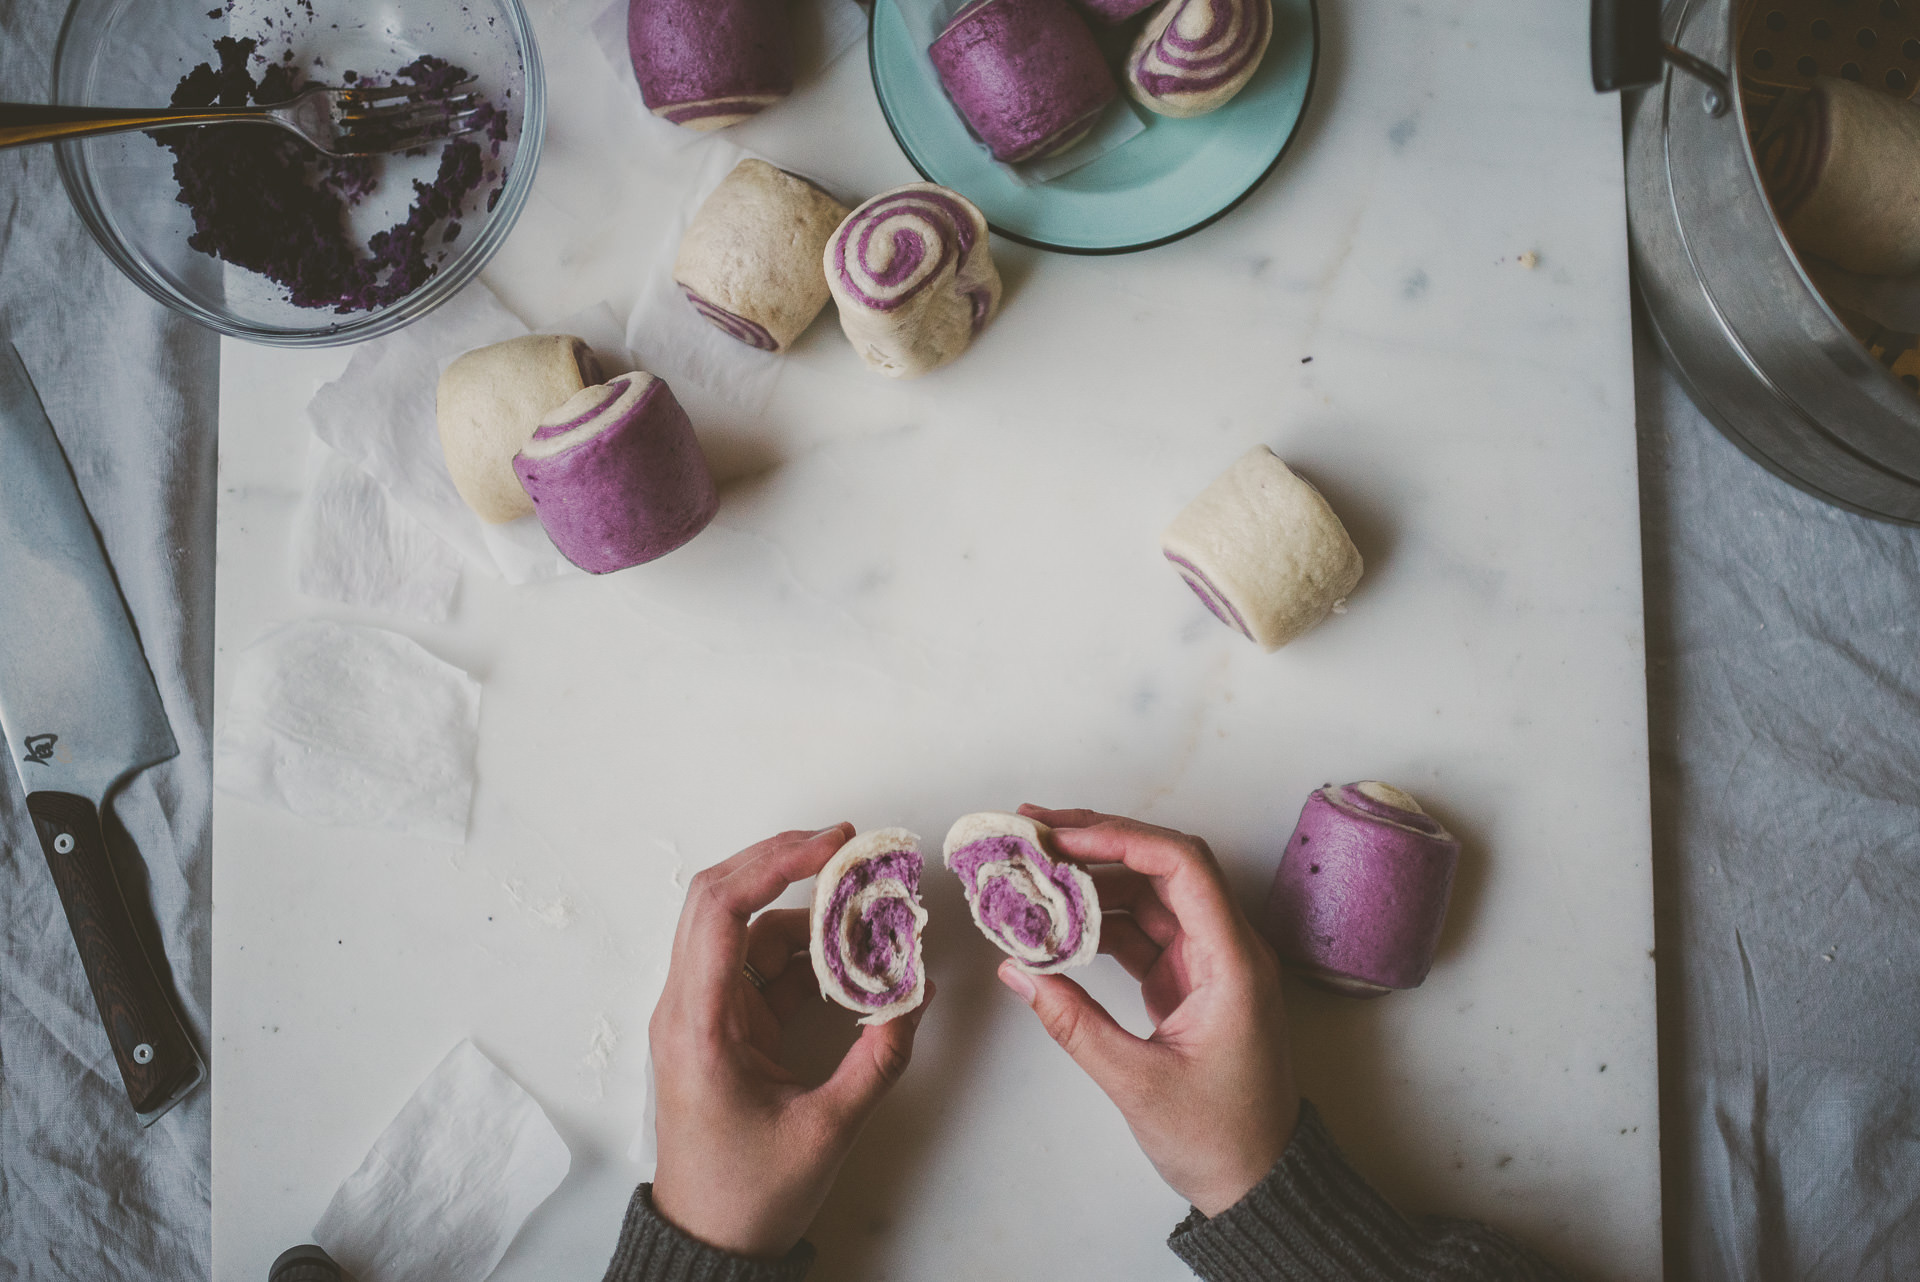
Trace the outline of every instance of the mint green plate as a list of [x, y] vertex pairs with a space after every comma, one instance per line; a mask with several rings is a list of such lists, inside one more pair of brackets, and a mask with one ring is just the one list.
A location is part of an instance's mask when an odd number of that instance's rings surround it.
[[1296, 132], [1314, 82], [1317, 59], [1317, 14], [1313, 0], [1273, 0], [1276, 21], [1267, 54], [1249, 84], [1224, 107], [1203, 116], [1178, 121], [1141, 110], [1148, 122], [1145, 131], [1091, 163], [1045, 184], [1022, 185], [995, 164], [967, 129], [919, 51], [894, 0], [880, 0], [874, 7], [870, 44], [871, 72], [882, 111], [908, 159], [926, 179], [959, 191], [982, 209], [995, 233], [1038, 248], [1084, 254], [1124, 253], [1164, 244], [1202, 229], [1242, 202], [1277, 165]]

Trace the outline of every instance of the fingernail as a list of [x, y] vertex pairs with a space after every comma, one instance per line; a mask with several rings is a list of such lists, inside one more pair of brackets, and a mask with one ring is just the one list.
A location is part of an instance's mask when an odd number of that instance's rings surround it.
[[813, 833], [811, 839], [815, 839], [839, 832], [843, 826], [842, 824], [835, 824], [817, 831]]
[[1000, 966], [997, 973], [1002, 982], [1030, 1005], [1034, 1002], [1036, 990], [1032, 977], [1018, 967], [1016, 963], [1009, 961]]

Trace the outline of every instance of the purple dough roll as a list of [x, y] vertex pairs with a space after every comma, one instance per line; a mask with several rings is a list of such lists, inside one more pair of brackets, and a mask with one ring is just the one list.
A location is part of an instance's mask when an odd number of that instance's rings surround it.
[[665, 382], [638, 370], [582, 391], [544, 419], [514, 461], [514, 468], [552, 542], [570, 562], [591, 573], [603, 574], [651, 561], [687, 543], [709, 523], [718, 509], [717, 490], [688, 418]]
[[634, 71], [648, 109], [672, 123], [703, 131], [722, 128], [745, 119], [790, 94], [794, 77], [788, 0], [631, 0], [628, 16], [629, 47]]
[[1080, 7], [1098, 21], [1108, 24], [1120, 24], [1151, 7], [1159, 0], [1076, 0]]
[[1429, 971], [1443, 925], [1459, 853], [1458, 842], [1407, 793], [1376, 781], [1317, 789], [1307, 801], [1276, 872], [1265, 914], [1265, 932], [1283, 960], [1324, 985], [1358, 997], [1420, 986]]
[[1103, 110], [1118, 97], [1119, 89], [1087, 26], [1066, 0], [976, 0], [958, 12], [928, 49], [945, 91], [969, 126], [999, 160], [1013, 164], [1065, 151], [1087, 133]]

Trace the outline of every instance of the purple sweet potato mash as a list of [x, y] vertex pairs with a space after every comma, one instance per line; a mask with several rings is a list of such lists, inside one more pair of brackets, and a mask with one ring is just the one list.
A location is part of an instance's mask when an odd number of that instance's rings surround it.
[[[483, 130], [444, 143], [438, 171], [431, 183], [414, 182], [414, 199], [403, 220], [373, 235], [362, 248], [349, 235], [347, 214], [374, 193], [383, 161], [376, 157], [330, 158], [290, 134], [253, 125], [212, 126], [155, 133], [154, 140], [174, 153], [180, 201], [193, 215], [190, 247], [264, 276], [285, 287], [293, 305], [345, 314], [381, 308], [409, 295], [437, 272], [441, 256], [436, 250], [461, 235], [460, 211], [489, 175], [483, 141], [496, 158], [507, 135], [507, 117], [489, 104]], [[285, 60], [266, 64], [254, 75], [256, 40], [225, 37], [213, 42], [219, 65], [201, 63], [181, 80], [171, 100], [175, 107], [267, 105], [285, 101], [304, 87], [304, 73]], [[397, 70], [393, 81], [414, 86], [423, 99], [465, 79], [467, 71], [437, 58], [421, 57]], [[370, 84], [374, 78], [347, 71], [340, 80]]]

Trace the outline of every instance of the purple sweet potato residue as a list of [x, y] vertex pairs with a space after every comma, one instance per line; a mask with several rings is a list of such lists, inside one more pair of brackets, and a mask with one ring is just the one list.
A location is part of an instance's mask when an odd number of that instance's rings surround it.
[[[175, 155], [174, 173], [195, 228], [188, 242], [192, 248], [258, 273], [286, 287], [293, 305], [345, 314], [387, 306], [416, 290], [437, 272], [436, 248], [459, 236], [461, 207], [488, 177], [481, 146], [472, 136], [446, 141], [433, 182], [413, 182], [415, 197], [403, 221], [372, 236], [363, 250], [349, 239], [346, 214], [372, 193], [379, 179], [377, 158], [327, 158], [294, 136], [252, 124], [165, 131], [152, 136]], [[269, 63], [255, 80], [248, 67], [258, 43], [229, 37], [213, 42], [219, 65], [200, 63], [182, 79], [173, 96], [173, 106], [270, 104], [287, 100], [302, 87], [302, 72], [284, 63]], [[429, 97], [466, 78], [464, 69], [424, 56], [401, 68], [394, 77]], [[479, 137], [490, 141], [495, 158], [507, 134], [507, 117], [488, 104]], [[348, 71], [341, 76], [345, 82], [367, 79]], [[439, 237], [430, 235], [442, 221], [448, 224]]]

